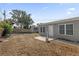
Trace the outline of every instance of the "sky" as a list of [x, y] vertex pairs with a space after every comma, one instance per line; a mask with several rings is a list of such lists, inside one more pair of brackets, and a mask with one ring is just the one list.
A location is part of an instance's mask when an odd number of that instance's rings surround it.
[[10, 10], [18, 9], [19, 10], [23, 10], [27, 12], [28, 15], [30, 12], [31, 16], [31, 17], [35, 23], [33, 24], [42, 23], [54, 21], [61, 20], [67, 18], [78, 17], [79, 15], [79, 4], [77, 3], [0, 3], [0, 18], [3, 18], [2, 12], [4, 11], [2, 10], [6, 10], [6, 18], [10, 18], [12, 16], [8, 13], [12, 11]]

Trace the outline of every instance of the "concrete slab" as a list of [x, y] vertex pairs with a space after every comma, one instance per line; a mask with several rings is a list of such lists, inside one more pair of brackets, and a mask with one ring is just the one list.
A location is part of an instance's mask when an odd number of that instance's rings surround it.
[[[43, 41], [46, 41], [46, 37], [41, 36], [37, 36], [36, 38], [35, 36], [35, 39]], [[55, 40], [52, 38], [48, 38], [48, 41]]]

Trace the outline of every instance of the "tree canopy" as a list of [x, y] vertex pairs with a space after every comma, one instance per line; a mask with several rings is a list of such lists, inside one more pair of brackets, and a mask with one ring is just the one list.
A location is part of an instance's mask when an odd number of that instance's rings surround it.
[[17, 22], [18, 23], [19, 23], [25, 27], [23, 28], [27, 28], [28, 29], [30, 25], [34, 23], [34, 22], [31, 17], [31, 14], [27, 14], [26, 11], [20, 10], [13, 10], [9, 13], [11, 14], [11, 18]]

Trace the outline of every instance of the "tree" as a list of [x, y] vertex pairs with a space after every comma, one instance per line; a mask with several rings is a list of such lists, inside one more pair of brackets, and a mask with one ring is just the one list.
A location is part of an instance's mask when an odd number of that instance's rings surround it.
[[18, 10], [11, 10], [13, 11], [9, 13], [13, 16], [11, 16], [13, 20], [14, 20], [18, 23], [19, 23], [25, 27], [23, 28], [27, 28], [28, 29], [30, 25], [34, 23], [34, 22], [31, 17], [31, 14], [27, 14], [26, 11]]

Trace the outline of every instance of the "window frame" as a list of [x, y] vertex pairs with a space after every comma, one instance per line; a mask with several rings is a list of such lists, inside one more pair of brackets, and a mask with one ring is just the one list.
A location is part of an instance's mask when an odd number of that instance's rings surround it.
[[[59, 24], [58, 26], [58, 33], [62, 35], [65, 35], [65, 24]], [[61, 34], [60, 32], [60, 28], [59, 27], [62, 25], [64, 25], [64, 34]]]
[[46, 31], [46, 27], [45, 26], [41, 26], [40, 28], [40, 32], [43, 33], [47, 32]]
[[[73, 36], [74, 34], [74, 24], [72, 23], [68, 23], [64, 24], [58, 24], [58, 34], [63, 35]], [[73, 34], [72, 35], [66, 34], [66, 25], [68, 25], [71, 24], [73, 25]], [[59, 27], [60, 25], [64, 25], [64, 34], [60, 34], [59, 29]]]
[[43, 25], [42, 30], [42, 32], [45, 33], [46, 31], [45, 27]]
[[[65, 33], [65, 34], [69, 36], [73, 36], [74, 34], [74, 25], [75, 24], [69, 23], [64, 26], [66, 27], [66, 25], [71, 25], [72, 24], [73, 26], [73, 34], [72, 35]], [[68, 29], [66, 29], [66, 30], [67, 30]]]
[[40, 31], [42, 34], [42, 27], [40, 27]]

